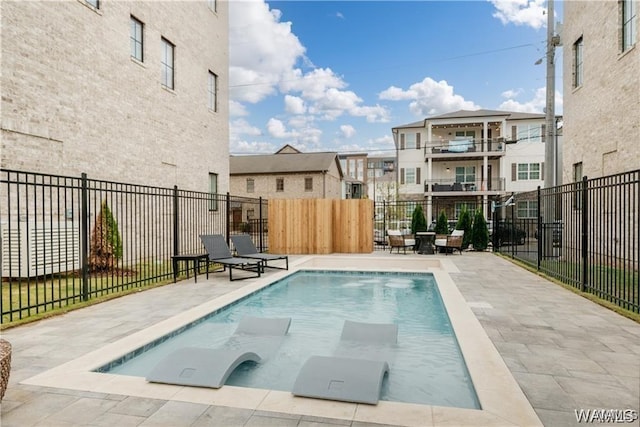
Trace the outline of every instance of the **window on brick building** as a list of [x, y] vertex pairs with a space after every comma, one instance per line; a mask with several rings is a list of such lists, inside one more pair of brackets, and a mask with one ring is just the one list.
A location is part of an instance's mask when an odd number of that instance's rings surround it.
[[130, 33], [131, 53], [131, 57], [143, 63], [143, 23], [134, 17], [132, 15], [130, 18]]
[[174, 54], [175, 46], [171, 42], [164, 38], [161, 38], [161, 67], [162, 71], [161, 82], [162, 86], [170, 89], [174, 89]]
[[209, 70], [208, 81], [208, 108], [213, 111], [217, 111], [217, 98], [218, 78], [216, 74], [210, 71]]
[[254, 192], [255, 184], [254, 179], [250, 178], [249, 177], [246, 181], [246, 190], [248, 193], [252, 193]]
[[311, 177], [307, 177], [306, 176], [304, 186], [305, 184], [305, 191], [313, 191], [313, 178]]
[[99, 0], [85, 0], [86, 3], [93, 7], [97, 9], [99, 9]]
[[619, 3], [621, 7], [622, 23], [621, 29], [622, 33], [622, 51], [624, 52], [628, 50], [636, 44], [637, 32], [637, 0], [623, 0]]
[[210, 9], [215, 12], [217, 11], [217, 1], [215, 0], [207, 0], [207, 3]]
[[573, 87], [576, 88], [582, 86], [583, 82], [583, 53], [584, 47], [583, 38], [581, 37], [573, 44]]
[[210, 195], [209, 204], [209, 211], [218, 211], [218, 174], [214, 173], [209, 173], [209, 181], [210, 185], [209, 191]]
[[284, 190], [284, 179], [282, 178], [277, 178], [276, 181], [276, 191], [279, 192], [283, 192]]

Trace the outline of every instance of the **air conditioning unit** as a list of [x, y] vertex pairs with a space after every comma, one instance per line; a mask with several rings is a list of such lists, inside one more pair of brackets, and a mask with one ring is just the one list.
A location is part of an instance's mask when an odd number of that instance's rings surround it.
[[34, 277], [80, 269], [80, 244], [79, 223], [71, 222], [52, 223], [21, 222], [11, 225], [10, 229], [6, 222], [0, 223], [1, 249], [1, 276], [15, 278]]

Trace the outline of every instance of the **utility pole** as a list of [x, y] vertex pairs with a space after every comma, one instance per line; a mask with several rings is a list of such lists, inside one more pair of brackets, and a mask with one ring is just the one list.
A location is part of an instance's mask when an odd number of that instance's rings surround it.
[[555, 49], [559, 42], [559, 38], [555, 36], [554, 19], [554, 0], [547, 0], [547, 28], [546, 77], [546, 106], [545, 110], [546, 116], [545, 164], [544, 183], [545, 188], [549, 188], [558, 185], [558, 159], [556, 133], [557, 133], [555, 115]]

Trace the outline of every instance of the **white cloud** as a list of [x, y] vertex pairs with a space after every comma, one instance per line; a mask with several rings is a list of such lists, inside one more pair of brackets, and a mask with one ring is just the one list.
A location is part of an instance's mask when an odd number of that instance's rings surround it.
[[336, 15], [336, 17], [341, 19], [345, 19], [344, 15], [341, 12], [337, 12]]
[[236, 101], [230, 100], [229, 101], [229, 113], [230, 117], [235, 117], [246, 116], [249, 114], [246, 108], [246, 106]]
[[258, 136], [263, 133], [256, 127], [249, 124], [246, 120], [242, 119], [237, 119], [230, 122], [230, 135], [245, 135]]
[[230, 99], [237, 101], [255, 103], [274, 93], [276, 85], [282, 80], [283, 76], [290, 72], [298, 60], [304, 55], [305, 49], [292, 31], [290, 22], [280, 22], [281, 15], [280, 11], [274, 9], [270, 10], [268, 5], [261, 0], [229, 1], [229, 59]]
[[510, 23], [517, 25], [522, 25], [529, 26], [535, 29], [539, 29], [545, 26], [547, 20], [546, 13], [545, 0], [489, 0], [497, 10], [492, 15], [506, 25]]
[[273, 137], [278, 138], [287, 138], [294, 137], [298, 134], [294, 131], [287, 131], [286, 127], [282, 121], [274, 118], [270, 118], [267, 124], [267, 130], [269, 134]]
[[[517, 101], [511, 98], [501, 103], [498, 109], [507, 111], [511, 111], [533, 113], [543, 113], [546, 105], [546, 87], [536, 89], [532, 99], [528, 101], [522, 102]], [[560, 92], [556, 91], [555, 98], [555, 114], [562, 114], [563, 107], [562, 96]], [[507, 90], [503, 95], [508, 92]]]
[[412, 84], [409, 89], [405, 90], [392, 86], [379, 94], [379, 98], [384, 100], [401, 101], [411, 100], [409, 108], [412, 113], [419, 117], [443, 113], [462, 109], [469, 110], [475, 110], [481, 108], [471, 101], [467, 101], [460, 95], [455, 94], [453, 86], [451, 86], [444, 80], [437, 82], [427, 76], [422, 82]]
[[286, 113], [297, 115], [304, 114], [306, 111], [304, 100], [301, 98], [289, 95], [285, 95], [284, 99], [285, 109]]
[[520, 95], [523, 91], [522, 87], [517, 89], [510, 89], [503, 92], [502, 92], [501, 96], [508, 99], [515, 98]]
[[233, 147], [231, 151], [232, 154], [273, 154], [279, 147], [271, 143], [263, 142], [251, 141], [239, 140], [234, 142]]
[[350, 125], [341, 125], [340, 127], [340, 131], [342, 135], [346, 138], [350, 138], [354, 136], [356, 133], [356, 131], [354, 127]]

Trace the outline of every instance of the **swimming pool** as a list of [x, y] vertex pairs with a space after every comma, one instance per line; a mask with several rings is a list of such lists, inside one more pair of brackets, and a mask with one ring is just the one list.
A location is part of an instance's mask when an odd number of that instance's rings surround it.
[[196, 321], [174, 333], [159, 339], [98, 369], [101, 372], [145, 377], [162, 358], [176, 349], [192, 346], [212, 348], [222, 347], [232, 334], [241, 318], [245, 316], [268, 317], [290, 317], [292, 321], [288, 334], [275, 354], [256, 366], [242, 365], [227, 380], [226, 385], [290, 391], [303, 363], [312, 355], [331, 355], [339, 343], [342, 326], [345, 320], [376, 323], [398, 323], [398, 343], [390, 354], [390, 373], [383, 385], [381, 400], [476, 409], [481, 408], [433, 275], [428, 273], [353, 272], [313, 270], [302, 270], [290, 275], [255, 293]]

